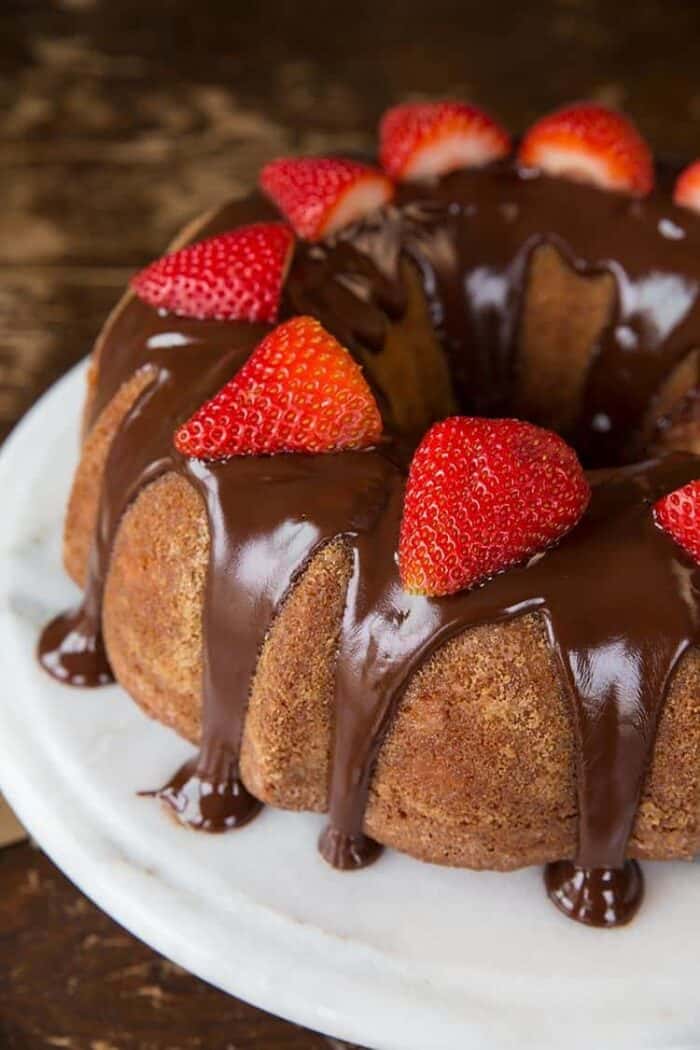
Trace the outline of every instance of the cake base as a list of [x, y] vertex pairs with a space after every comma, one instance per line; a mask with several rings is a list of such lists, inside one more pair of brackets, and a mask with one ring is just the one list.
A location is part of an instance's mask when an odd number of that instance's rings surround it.
[[0, 458], [0, 483], [14, 496], [0, 523], [2, 558], [0, 632], [5, 674], [0, 699], [0, 786], [31, 832], [65, 872], [114, 918], [170, 958], [227, 991], [305, 1025], [380, 1050], [463, 1050], [566, 1046], [626, 1050], [696, 1047], [700, 1021], [695, 978], [700, 962], [700, 905], [697, 864], [646, 864], [647, 896], [644, 910], [630, 927], [604, 933], [566, 922], [538, 891], [542, 875], [537, 867], [506, 875], [436, 868], [387, 851], [372, 868], [343, 874], [328, 869], [313, 848], [324, 818], [266, 810], [258, 822], [226, 836], [198, 836], [177, 825], [156, 801], [137, 797], [138, 790], [158, 788], [193, 750], [168, 730], [148, 720], [117, 686], [97, 691], [69, 690], [48, 678], [34, 662], [39, 627], [77, 596], [60, 568], [60, 520], [77, 449], [77, 417], [85, 378], [80, 367], [47, 395], [8, 442]]

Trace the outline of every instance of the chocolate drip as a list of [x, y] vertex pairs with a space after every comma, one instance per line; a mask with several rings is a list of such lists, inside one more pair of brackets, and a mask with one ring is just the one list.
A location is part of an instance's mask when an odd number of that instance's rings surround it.
[[545, 869], [545, 883], [548, 895], [552, 901], [566, 916], [586, 925], [601, 927], [614, 927], [627, 924], [635, 915], [643, 899], [644, 885], [641, 869], [636, 861], [626, 861], [622, 868], [583, 868], [570, 861], [558, 861], [547, 865]]
[[64, 612], [53, 619], [42, 632], [38, 653], [39, 662], [52, 677], [66, 684], [76, 687], [95, 687], [112, 683], [114, 679], [104, 646], [101, 628], [101, 607], [91, 607], [90, 595], [85, 596], [84, 602], [75, 609]]
[[[78, 684], [99, 683], [109, 672], [101, 636], [101, 606], [112, 547], [122, 515], [143, 488], [167, 472], [177, 472], [198, 490], [206, 510], [211, 543], [203, 612], [202, 748], [198, 759], [185, 765], [161, 792], [186, 822], [211, 831], [241, 825], [259, 808], [238, 779], [238, 761], [249, 693], [261, 645], [285, 597], [318, 549], [339, 538], [347, 545], [352, 566], [338, 652], [329, 823], [320, 843], [324, 857], [337, 866], [358, 868], [379, 852], [364, 831], [364, 816], [376, 758], [412, 673], [444, 643], [474, 625], [502, 622], [532, 611], [541, 613], [571, 697], [578, 756], [579, 848], [575, 859], [549, 867], [548, 892], [563, 911], [581, 921], [609, 925], [627, 920], [641, 895], [641, 874], [624, 861], [663, 700], [678, 661], [697, 640], [698, 570], [653, 522], [650, 506], [657, 498], [700, 475], [700, 460], [685, 454], [623, 470], [595, 487], [591, 506], [580, 524], [558, 547], [474, 591], [438, 600], [408, 595], [401, 589], [395, 558], [410, 445], [394, 434], [377, 450], [339, 455], [242, 458], [211, 464], [183, 460], [172, 448], [173, 429], [232, 376], [265, 332], [261, 326], [187, 320], [163, 315], [132, 299], [113, 318], [100, 349], [99, 381], [89, 416], [93, 422], [127, 378], [146, 367], [149, 381], [124, 420], [108, 455], [83, 607], [49, 625], [40, 642], [41, 663], [56, 677]], [[407, 307], [399, 260], [411, 258], [422, 276], [433, 324], [450, 361], [455, 388], [465, 411], [505, 412], [512, 394], [519, 325], [532, 253], [550, 242], [582, 273], [610, 272], [617, 286], [616, 308], [597, 349], [577, 427], [579, 446], [592, 462], [618, 463], [635, 454], [641, 422], [656, 391], [675, 364], [700, 343], [700, 221], [658, 193], [642, 202], [547, 178], [527, 179], [509, 164], [487, 170], [454, 174], [430, 187], [403, 186], [397, 204], [322, 245], [299, 245], [288, 281], [285, 312], [312, 311], [350, 347], [380, 354], [388, 325]], [[270, 216], [270, 206], [256, 198], [221, 209], [199, 237]]]
[[265, 636], [288, 591], [318, 548], [370, 517], [376, 496], [384, 497], [386, 467], [383, 458], [348, 452], [340, 456], [276, 456], [265, 459], [237, 458], [216, 467], [193, 460], [183, 464], [186, 474], [201, 494], [206, 505], [211, 539], [203, 618], [203, 743], [199, 770], [238, 759], [251, 683]]
[[195, 830], [218, 833], [239, 828], [250, 822], [263, 809], [262, 804], [247, 791], [238, 774], [238, 761], [236, 755], [227, 755], [223, 748], [218, 748], [214, 757], [201, 754], [182, 765], [164, 787], [153, 791], [145, 791], [138, 793], [143, 797], [155, 797], [169, 805], [180, 821]]

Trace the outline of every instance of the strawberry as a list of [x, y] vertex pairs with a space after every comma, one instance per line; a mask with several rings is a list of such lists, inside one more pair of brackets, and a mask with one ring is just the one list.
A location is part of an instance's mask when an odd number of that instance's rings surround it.
[[656, 523], [674, 539], [694, 560], [700, 564], [700, 480], [695, 480], [674, 491], [657, 502], [654, 507], [654, 516]]
[[383, 173], [365, 164], [344, 159], [310, 157], [306, 158], [281, 158], [266, 165], [261, 172], [260, 183], [263, 190], [281, 210], [299, 236], [311, 241], [318, 240], [359, 219], [390, 201], [394, 194], [393, 184]]
[[367, 447], [377, 442], [381, 434], [382, 422], [377, 405], [359, 367], [347, 351], [312, 317], [300, 316], [281, 324], [266, 336], [237, 374], [209, 401], [204, 404], [175, 434], [175, 446], [183, 455], [203, 459], [221, 459], [236, 455], [254, 455], [294, 452], [316, 453]]
[[442, 175], [459, 168], [480, 167], [507, 154], [511, 148], [509, 134], [488, 115], [476, 107], [465, 103], [453, 101], [401, 104], [388, 110], [380, 122], [380, 161], [385, 171], [393, 178], [403, 180]]
[[291, 229], [283, 223], [261, 223], [247, 226], [195, 243], [155, 261], [132, 279], [131, 287], [140, 298], [152, 306], [187, 317], [272, 323], [276, 320], [281, 293], [293, 252], [294, 238]]
[[674, 190], [674, 202], [678, 205], [700, 212], [700, 159], [683, 170], [677, 179]]
[[606, 189], [627, 192], [634, 195], [646, 195], [653, 187], [653, 160], [650, 150], [632, 123], [625, 117], [598, 104], [582, 102], [561, 109], [539, 120], [526, 134], [520, 148], [518, 159], [525, 167], [538, 168], [551, 175], [592, 183]]
[[588, 504], [591, 492], [575, 452], [556, 434], [519, 420], [452, 417], [432, 426], [419, 445], [409, 470], [399, 542], [399, 568], [403, 586], [410, 592], [435, 596], [447, 595], [475, 585], [555, 543], [578, 522]]

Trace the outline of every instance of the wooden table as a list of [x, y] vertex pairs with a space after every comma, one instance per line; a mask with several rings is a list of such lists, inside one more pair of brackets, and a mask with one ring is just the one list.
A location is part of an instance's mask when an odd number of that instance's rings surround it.
[[[43, 390], [88, 351], [101, 322], [131, 272], [159, 252], [170, 236], [188, 217], [252, 184], [263, 161], [283, 151], [366, 148], [378, 116], [389, 102], [415, 93], [464, 95], [489, 106], [515, 130], [563, 100], [590, 96], [628, 108], [659, 152], [690, 156], [700, 153], [700, 82], [697, 75], [698, 5], [681, 0], [547, 0], [538, 4], [489, 0], [355, 0], [346, 7], [317, 0], [282, 3], [257, 0], [1, 0], [0, 22], [0, 434], [4, 434]], [[247, 1050], [322, 1050], [339, 1044], [265, 1015], [199, 982], [137, 942], [88, 902], [40, 852], [25, 844], [0, 851], [0, 1048], [66, 1047], [72, 1050]]]

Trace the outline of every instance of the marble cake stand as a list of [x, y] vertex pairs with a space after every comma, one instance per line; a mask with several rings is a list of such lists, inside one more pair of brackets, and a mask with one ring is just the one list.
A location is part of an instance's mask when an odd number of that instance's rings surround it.
[[700, 1047], [700, 872], [695, 864], [646, 865], [648, 899], [631, 928], [609, 932], [588, 930], [565, 921], [546, 901], [537, 869], [506, 875], [443, 870], [389, 852], [370, 870], [346, 875], [327, 869], [315, 851], [319, 818], [271, 811], [240, 832], [220, 837], [201, 836], [178, 827], [155, 801], [137, 798], [136, 791], [160, 785], [190, 750], [171, 732], [147, 720], [118, 687], [82, 692], [54, 684], [36, 666], [33, 653], [40, 625], [77, 596], [60, 569], [60, 532], [63, 507], [75, 458], [84, 366], [79, 367], [57, 384], [21, 423], [0, 454], [0, 649], [3, 669], [0, 697], [0, 786], [32, 834], [66, 874], [115, 919], [166, 956], [228, 992], [309, 1027], [380, 1050], [458, 1050], [567, 1047], [624, 1050]]

